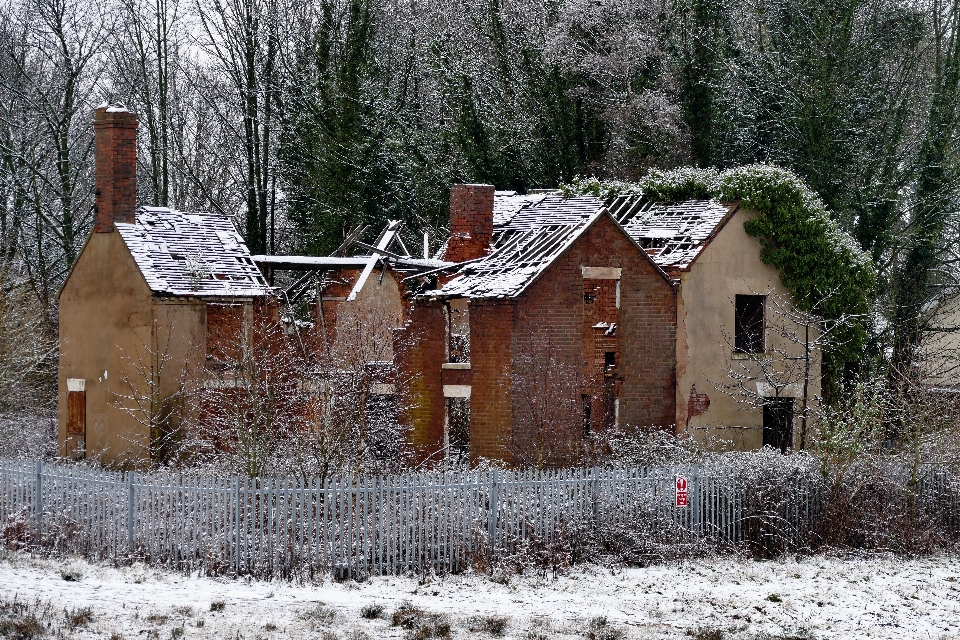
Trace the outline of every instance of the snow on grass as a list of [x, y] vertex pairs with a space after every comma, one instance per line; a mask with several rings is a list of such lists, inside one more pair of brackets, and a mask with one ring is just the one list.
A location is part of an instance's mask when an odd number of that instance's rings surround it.
[[[581, 567], [556, 580], [514, 575], [505, 585], [475, 574], [439, 578], [377, 577], [362, 582], [304, 584], [190, 576], [138, 566], [119, 568], [72, 559], [63, 561], [32, 558], [22, 553], [0, 554], [0, 635], [30, 614], [53, 625], [59, 636], [73, 638], [230, 638], [234, 639], [311, 638], [353, 640], [380, 638], [515, 638], [520, 640], [662, 638], [729, 639], [846, 638], [960, 638], [960, 559], [946, 555], [905, 561], [891, 556], [815, 557], [765, 562], [725, 558], [613, 571], [595, 566]], [[84, 621], [76, 625], [69, 619], [83, 611]]]

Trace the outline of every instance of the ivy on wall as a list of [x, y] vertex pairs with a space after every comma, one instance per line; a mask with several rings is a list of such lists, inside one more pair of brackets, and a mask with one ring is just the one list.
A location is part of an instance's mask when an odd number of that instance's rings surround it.
[[840, 374], [844, 365], [858, 360], [867, 334], [865, 327], [876, 282], [876, 272], [868, 255], [830, 216], [823, 202], [793, 172], [771, 165], [757, 164], [720, 171], [714, 169], [682, 168], [666, 171], [654, 170], [638, 182], [602, 181], [595, 178], [578, 178], [561, 189], [565, 196], [589, 194], [605, 199], [618, 195], [641, 194], [661, 202], [676, 202], [689, 199], [714, 198], [723, 202], [740, 202], [741, 207], [757, 211], [760, 215], [746, 222], [745, 231], [761, 243], [761, 261], [779, 270], [782, 283], [791, 291], [797, 307], [805, 311], [812, 311], [829, 320], [837, 320], [846, 316], [856, 316], [837, 330], [831, 351], [825, 354], [825, 366], [835, 374]]

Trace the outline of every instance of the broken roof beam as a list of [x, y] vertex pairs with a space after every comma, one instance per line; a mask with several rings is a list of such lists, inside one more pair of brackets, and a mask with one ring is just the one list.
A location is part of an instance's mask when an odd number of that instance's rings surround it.
[[339, 257], [327, 256], [321, 257], [303, 256], [267, 255], [253, 255], [252, 260], [258, 265], [282, 270], [305, 271], [318, 271], [344, 269], [363, 269], [367, 264], [370, 258], [365, 256], [351, 257]]
[[402, 224], [401, 221], [390, 221], [386, 228], [382, 231], [376, 243], [376, 247], [360, 243], [363, 247], [370, 248], [374, 253], [369, 258], [349, 295], [347, 297], [347, 301], [352, 301], [356, 299], [376, 265], [378, 261], [385, 257], [401, 257], [386, 250], [386, 249], [395, 238]]
[[347, 237], [344, 241], [331, 255], [334, 256], [342, 256], [353, 244], [357, 240], [370, 228], [369, 225], [365, 225], [361, 224], [354, 229]]

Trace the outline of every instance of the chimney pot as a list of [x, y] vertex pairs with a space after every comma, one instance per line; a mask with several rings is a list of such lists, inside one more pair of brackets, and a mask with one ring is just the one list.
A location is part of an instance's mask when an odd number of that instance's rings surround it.
[[137, 159], [136, 148], [137, 116], [122, 106], [104, 104], [96, 109], [94, 119], [95, 145], [95, 233], [114, 232], [114, 223], [135, 223], [136, 200], [137, 191], [136, 178]]
[[456, 184], [450, 190], [450, 237], [444, 259], [453, 262], [461, 262], [482, 257], [488, 253], [492, 241], [493, 229], [493, 215], [495, 186], [486, 184]]

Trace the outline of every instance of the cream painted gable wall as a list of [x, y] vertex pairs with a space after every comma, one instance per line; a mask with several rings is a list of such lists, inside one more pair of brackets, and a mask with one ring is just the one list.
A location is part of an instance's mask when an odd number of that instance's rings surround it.
[[[686, 273], [681, 273], [678, 302], [677, 379], [677, 432], [687, 433], [699, 441], [708, 442], [718, 439], [730, 442], [737, 449], [758, 449], [762, 444], [763, 410], [743, 404], [717, 387], [731, 382], [728, 372], [731, 366], [738, 367], [743, 361], [734, 359], [733, 348], [735, 311], [734, 302], [736, 294], [772, 294], [788, 297], [788, 291], [782, 284], [777, 270], [760, 262], [760, 242], [745, 232], [743, 224], [757, 213], [738, 209], [716, 235]], [[703, 415], [687, 417], [688, 402], [693, 385], [698, 394], [706, 394], [711, 402]], [[803, 348], [773, 336], [768, 330], [766, 337], [768, 353], [774, 343], [792, 352], [803, 353]], [[819, 362], [816, 358], [812, 378], [816, 382], [808, 391], [809, 398], [819, 397]], [[766, 315], [769, 324], [772, 305], [767, 304]], [[795, 442], [799, 429], [799, 418], [794, 425]], [[799, 415], [801, 402], [798, 398], [794, 414]], [[794, 388], [786, 395], [794, 395]]]
[[[164, 299], [153, 296], [119, 233], [93, 233], [87, 243], [60, 294], [59, 328], [60, 334], [60, 362], [58, 382], [58, 437], [61, 455], [73, 457], [78, 448], [84, 449], [87, 458], [96, 458], [106, 464], [131, 465], [148, 463], [150, 454], [150, 404], [149, 377], [159, 388], [160, 397], [168, 397], [185, 377], [197, 372], [202, 361], [205, 336], [205, 304], [197, 299]], [[86, 399], [86, 433], [82, 439], [67, 433], [67, 379], [83, 379]]]
[[[340, 301], [336, 314], [336, 338], [333, 346], [334, 356], [347, 362], [358, 359], [369, 361], [393, 361], [393, 331], [403, 325], [403, 308], [400, 287], [394, 273], [390, 271], [375, 270], [367, 279], [354, 301]], [[355, 275], [350, 282], [351, 286], [355, 280]]]
[[120, 388], [123, 353], [134, 353], [154, 344], [153, 327], [153, 297], [119, 233], [93, 233], [87, 242], [60, 294], [59, 311], [60, 359], [58, 386], [58, 420], [61, 455], [71, 455], [77, 444], [76, 438], [68, 438], [66, 431], [66, 411], [67, 379], [83, 379], [85, 383], [86, 405], [86, 457], [99, 456], [107, 463], [143, 455], [149, 445], [147, 430], [131, 424], [128, 416], [116, 406], [116, 393]]

